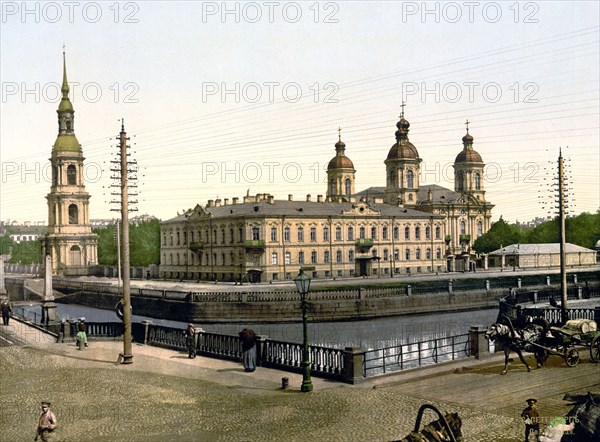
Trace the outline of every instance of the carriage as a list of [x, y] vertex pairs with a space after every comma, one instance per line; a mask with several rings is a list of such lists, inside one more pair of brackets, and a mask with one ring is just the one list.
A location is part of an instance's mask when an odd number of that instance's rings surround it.
[[584, 319], [577, 320], [569, 320], [563, 327], [550, 327], [544, 339], [544, 346], [548, 353], [563, 357], [568, 366], [574, 366], [578, 364], [579, 360], [579, 353], [575, 346], [584, 346], [589, 348], [590, 357], [590, 361], [595, 363], [600, 361], [600, 333], [597, 329], [596, 321]]

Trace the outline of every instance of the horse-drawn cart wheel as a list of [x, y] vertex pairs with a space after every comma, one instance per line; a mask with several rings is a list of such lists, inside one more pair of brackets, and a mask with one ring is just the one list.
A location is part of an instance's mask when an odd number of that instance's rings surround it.
[[571, 348], [566, 352], [565, 356], [565, 360], [566, 364], [570, 367], [572, 367], [576, 366], [579, 362], [579, 354], [577, 350], [573, 348]]
[[596, 363], [596, 362], [600, 362], [600, 334], [599, 334], [592, 339], [590, 346], [590, 361]]

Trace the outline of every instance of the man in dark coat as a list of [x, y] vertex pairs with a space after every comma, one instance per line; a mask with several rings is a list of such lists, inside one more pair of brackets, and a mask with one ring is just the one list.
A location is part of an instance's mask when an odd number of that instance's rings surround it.
[[244, 328], [239, 334], [240, 340], [242, 344], [242, 348], [243, 364], [246, 372], [253, 372], [256, 367], [256, 336], [255, 332], [251, 329]]
[[12, 310], [10, 303], [8, 298], [3, 298], [0, 304], [0, 309], [2, 313], [3, 324], [4, 326], [8, 326], [9, 325], [10, 313]]

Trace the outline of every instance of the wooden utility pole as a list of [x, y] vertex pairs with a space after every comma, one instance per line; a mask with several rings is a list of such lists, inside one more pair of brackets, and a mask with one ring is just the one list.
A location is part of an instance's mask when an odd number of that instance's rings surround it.
[[132, 326], [131, 309], [130, 286], [130, 255], [129, 251], [128, 190], [128, 163], [127, 142], [129, 139], [126, 135], [124, 127], [124, 122], [122, 119], [122, 124], [121, 131], [119, 135], [120, 145], [120, 164], [121, 192], [121, 211], [122, 239], [121, 244], [123, 291], [123, 316], [124, 332], [123, 336], [124, 346], [124, 350], [121, 355], [123, 364], [130, 364], [133, 362], [132, 347]]
[[561, 286], [561, 316], [563, 325], [568, 320], [567, 307], [567, 292], [566, 269], [566, 241], [565, 218], [565, 206], [564, 171], [564, 162], [561, 149], [559, 150], [558, 165], [559, 197], [559, 214], [560, 246], [560, 264]]

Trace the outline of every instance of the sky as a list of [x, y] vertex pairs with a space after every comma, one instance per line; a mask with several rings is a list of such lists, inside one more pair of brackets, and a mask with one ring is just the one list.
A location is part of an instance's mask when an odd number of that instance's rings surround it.
[[600, 205], [599, 1], [482, 2], [344, 2], [158, 2], [2, 2], [0, 30], [0, 81], [2, 89], [0, 108], [0, 221], [46, 222], [51, 149], [58, 131], [56, 111], [60, 97], [63, 44], [75, 116], [75, 131], [85, 156], [86, 189], [90, 194], [91, 219], [116, 218], [118, 206], [111, 203], [111, 163], [115, 158], [121, 117], [131, 140], [130, 158], [138, 164], [137, 214], [150, 214], [165, 220], [208, 200], [268, 193], [279, 199], [303, 199], [326, 194], [326, 166], [334, 154], [339, 131], [356, 170], [356, 191], [385, 184], [385, 159], [392, 144], [403, 100], [405, 116], [411, 123], [409, 137], [421, 156], [421, 183], [453, 188], [453, 161], [461, 149], [467, 118], [475, 149], [486, 164], [484, 185], [487, 199], [494, 204], [493, 220], [525, 221], [553, 214], [558, 153], [561, 148], [566, 164], [570, 213], [596, 212]]

